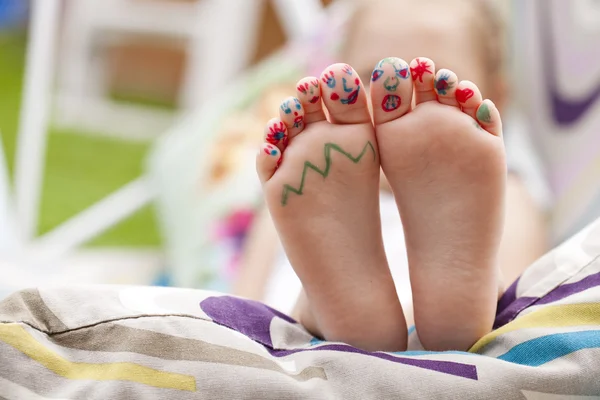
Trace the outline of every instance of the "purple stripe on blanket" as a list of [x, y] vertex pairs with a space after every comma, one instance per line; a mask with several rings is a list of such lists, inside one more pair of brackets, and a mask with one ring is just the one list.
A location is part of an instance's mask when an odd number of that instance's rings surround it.
[[581, 292], [593, 287], [600, 286], [600, 272], [588, 276], [579, 281], [562, 285], [557, 287], [541, 298], [535, 297], [522, 297], [517, 299], [502, 311], [498, 313], [494, 325], [494, 330], [513, 320], [521, 312], [526, 308], [534, 305], [548, 304], [563, 299], [567, 297]]
[[214, 322], [237, 331], [266, 346], [272, 347], [270, 328], [272, 319], [276, 316], [292, 324], [296, 323], [296, 321], [284, 314], [259, 302], [227, 296], [221, 296], [217, 297], [210, 297], [204, 300], [200, 303], [200, 307]]
[[345, 344], [328, 344], [306, 348], [278, 350], [273, 348], [270, 326], [273, 318], [278, 317], [290, 323], [297, 323], [292, 318], [259, 302], [227, 296], [209, 297], [200, 303], [201, 309], [216, 323], [242, 333], [251, 339], [264, 345], [271, 354], [276, 357], [284, 357], [295, 353], [307, 351], [335, 351], [365, 355], [403, 364], [475, 380], [478, 379], [476, 366], [468, 364], [446, 361], [415, 359], [395, 356], [387, 353], [364, 351]]
[[282, 350], [267, 349], [271, 354], [277, 357], [283, 357], [300, 352], [313, 351], [336, 351], [340, 352], [360, 354], [402, 364], [408, 365], [461, 377], [474, 380], [478, 380], [476, 365], [465, 364], [449, 361], [445, 361], [407, 358], [395, 356], [388, 353], [376, 352], [369, 352], [355, 348], [349, 345], [341, 344], [328, 344], [304, 349]]
[[497, 315], [503, 311], [512, 303], [516, 300], [516, 293], [517, 287], [520, 277], [513, 283], [513, 284], [509, 286], [498, 302], [497, 309], [496, 313]]

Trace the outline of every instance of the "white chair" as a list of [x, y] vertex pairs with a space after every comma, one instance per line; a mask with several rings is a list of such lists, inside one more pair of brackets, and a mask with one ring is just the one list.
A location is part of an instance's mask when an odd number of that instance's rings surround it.
[[[10, 287], [36, 284], [61, 274], [61, 259], [82, 244], [99, 235], [153, 200], [156, 194], [148, 178], [143, 176], [126, 185], [41, 237], [36, 237], [38, 213], [46, 147], [46, 137], [52, 100], [54, 66], [59, 62], [59, 82], [71, 91], [71, 100], [93, 97], [92, 106], [107, 102], [98, 83], [87, 82], [95, 76], [79, 52], [83, 51], [93, 29], [110, 26], [120, 29], [145, 30], [156, 29], [182, 35], [189, 34], [198, 39], [194, 44], [191, 71], [187, 78], [186, 90], [181, 94], [182, 102], [190, 115], [196, 114], [197, 104], [203, 103], [202, 93], [210, 93], [247, 65], [258, 21], [257, 11], [263, 0], [204, 0], [188, 16], [184, 8], [179, 9], [174, 20], [202, 27], [203, 31], [183, 28], [179, 24], [165, 21], [166, 6], [148, 5], [153, 10], [141, 17], [132, 2], [125, 11], [118, 6], [126, 3], [120, 0], [98, 2], [93, 0], [77, 0], [70, 2], [71, 8], [64, 34], [76, 36], [83, 32], [83, 38], [72, 38], [73, 43], [67, 44], [66, 56], [59, 61], [55, 58], [58, 39], [61, 0], [33, 0], [23, 99], [16, 159], [14, 196], [10, 192], [4, 161], [0, 160], [0, 269], [9, 269], [18, 276]], [[297, 39], [307, 32], [314, 21], [314, 12], [321, 4], [316, 0], [278, 0], [276, 6], [288, 30], [288, 38]], [[64, 99], [63, 95], [58, 95], [59, 109]], [[112, 116], [125, 116], [130, 109]], [[14, 211], [9, 205], [14, 197]], [[3, 223], [12, 219], [15, 224]]]

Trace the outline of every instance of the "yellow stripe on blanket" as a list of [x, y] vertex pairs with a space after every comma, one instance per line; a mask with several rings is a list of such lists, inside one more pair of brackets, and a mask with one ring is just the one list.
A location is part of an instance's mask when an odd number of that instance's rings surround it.
[[72, 362], [65, 359], [56, 353], [42, 345], [21, 326], [17, 324], [0, 324], [0, 340], [15, 348], [53, 372], [68, 379], [81, 380], [95, 380], [99, 381], [118, 380], [130, 381], [160, 388], [192, 391], [196, 391], [196, 384], [193, 376], [161, 371], [130, 362], [120, 362], [96, 364], [80, 362]]
[[498, 329], [491, 332], [483, 337], [473, 345], [469, 352], [477, 353], [499, 336], [506, 333], [522, 329], [532, 328], [553, 327], [564, 327], [581, 326], [600, 325], [600, 303], [582, 303], [575, 304], [547, 306], [531, 313], [518, 318]]

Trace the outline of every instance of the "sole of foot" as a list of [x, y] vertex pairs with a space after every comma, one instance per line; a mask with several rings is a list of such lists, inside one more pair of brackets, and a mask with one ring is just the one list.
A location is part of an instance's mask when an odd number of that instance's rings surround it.
[[[371, 79], [371, 97], [376, 134], [379, 145], [382, 168], [394, 194], [404, 227], [413, 296], [415, 325], [422, 344], [428, 350], [466, 350], [480, 338], [492, 329], [498, 295], [499, 276], [497, 256], [503, 226], [506, 167], [500, 114], [491, 100], [484, 100], [476, 85], [468, 81], [459, 82], [453, 71], [443, 69], [436, 72], [434, 64], [430, 59], [418, 58], [409, 63], [397, 58], [387, 58], [377, 64]], [[412, 107], [413, 93], [416, 106]]]
[[290, 262], [303, 284], [305, 298], [300, 304], [299, 319], [311, 333], [331, 341], [341, 341], [366, 350], [400, 351], [406, 349], [406, 324], [390, 273], [383, 247], [379, 209], [379, 184], [380, 162], [377, 142], [368, 108], [365, 89], [356, 72], [347, 64], [334, 64], [327, 68], [319, 78], [307, 77], [297, 83], [297, 96], [282, 101], [280, 115], [267, 123], [264, 145], [257, 155], [257, 170], [262, 183], [266, 202]]

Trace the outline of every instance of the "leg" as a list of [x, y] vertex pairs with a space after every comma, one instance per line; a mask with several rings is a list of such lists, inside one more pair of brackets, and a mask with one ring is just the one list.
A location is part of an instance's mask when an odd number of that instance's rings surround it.
[[[267, 204], [289, 260], [303, 284], [307, 298], [300, 302], [297, 314], [308, 329], [328, 340], [345, 342], [364, 349], [398, 351], [406, 348], [406, 325], [388, 266], [382, 243], [379, 209], [379, 156], [364, 89], [355, 71], [348, 65], [334, 64], [325, 71], [320, 80], [308, 77], [298, 83], [298, 98], [285, 99], [281, 108], [281, 120], [271, 121], [267, 133], [267, 142], [257, 157], [257, 168], [262, 182]], [[330, 121], [326, 120], [321, 101], [327, 108]]]
[[385, 59], [376, 67], [371, 88], [376, 133], [380, 149], [382, 167], [394, 193], [403, 222], [413, 291], [415, 323], [422, 343], [427, 350], [466, 350], [477, 340], [491, 330], [495, 313], [499, 281], [497, 255], [502, 231], [506, 169], [500, 114], [490, 100], [483, 101], [477, 87], [471, 82], [459, 82], [453, 72], [441, 69], [436, 75], [432, 60], [414, 59], [410, 66], [414, 82], [417, 106], [410, 111], [413, 86], [406, 62], [398, 59]]

